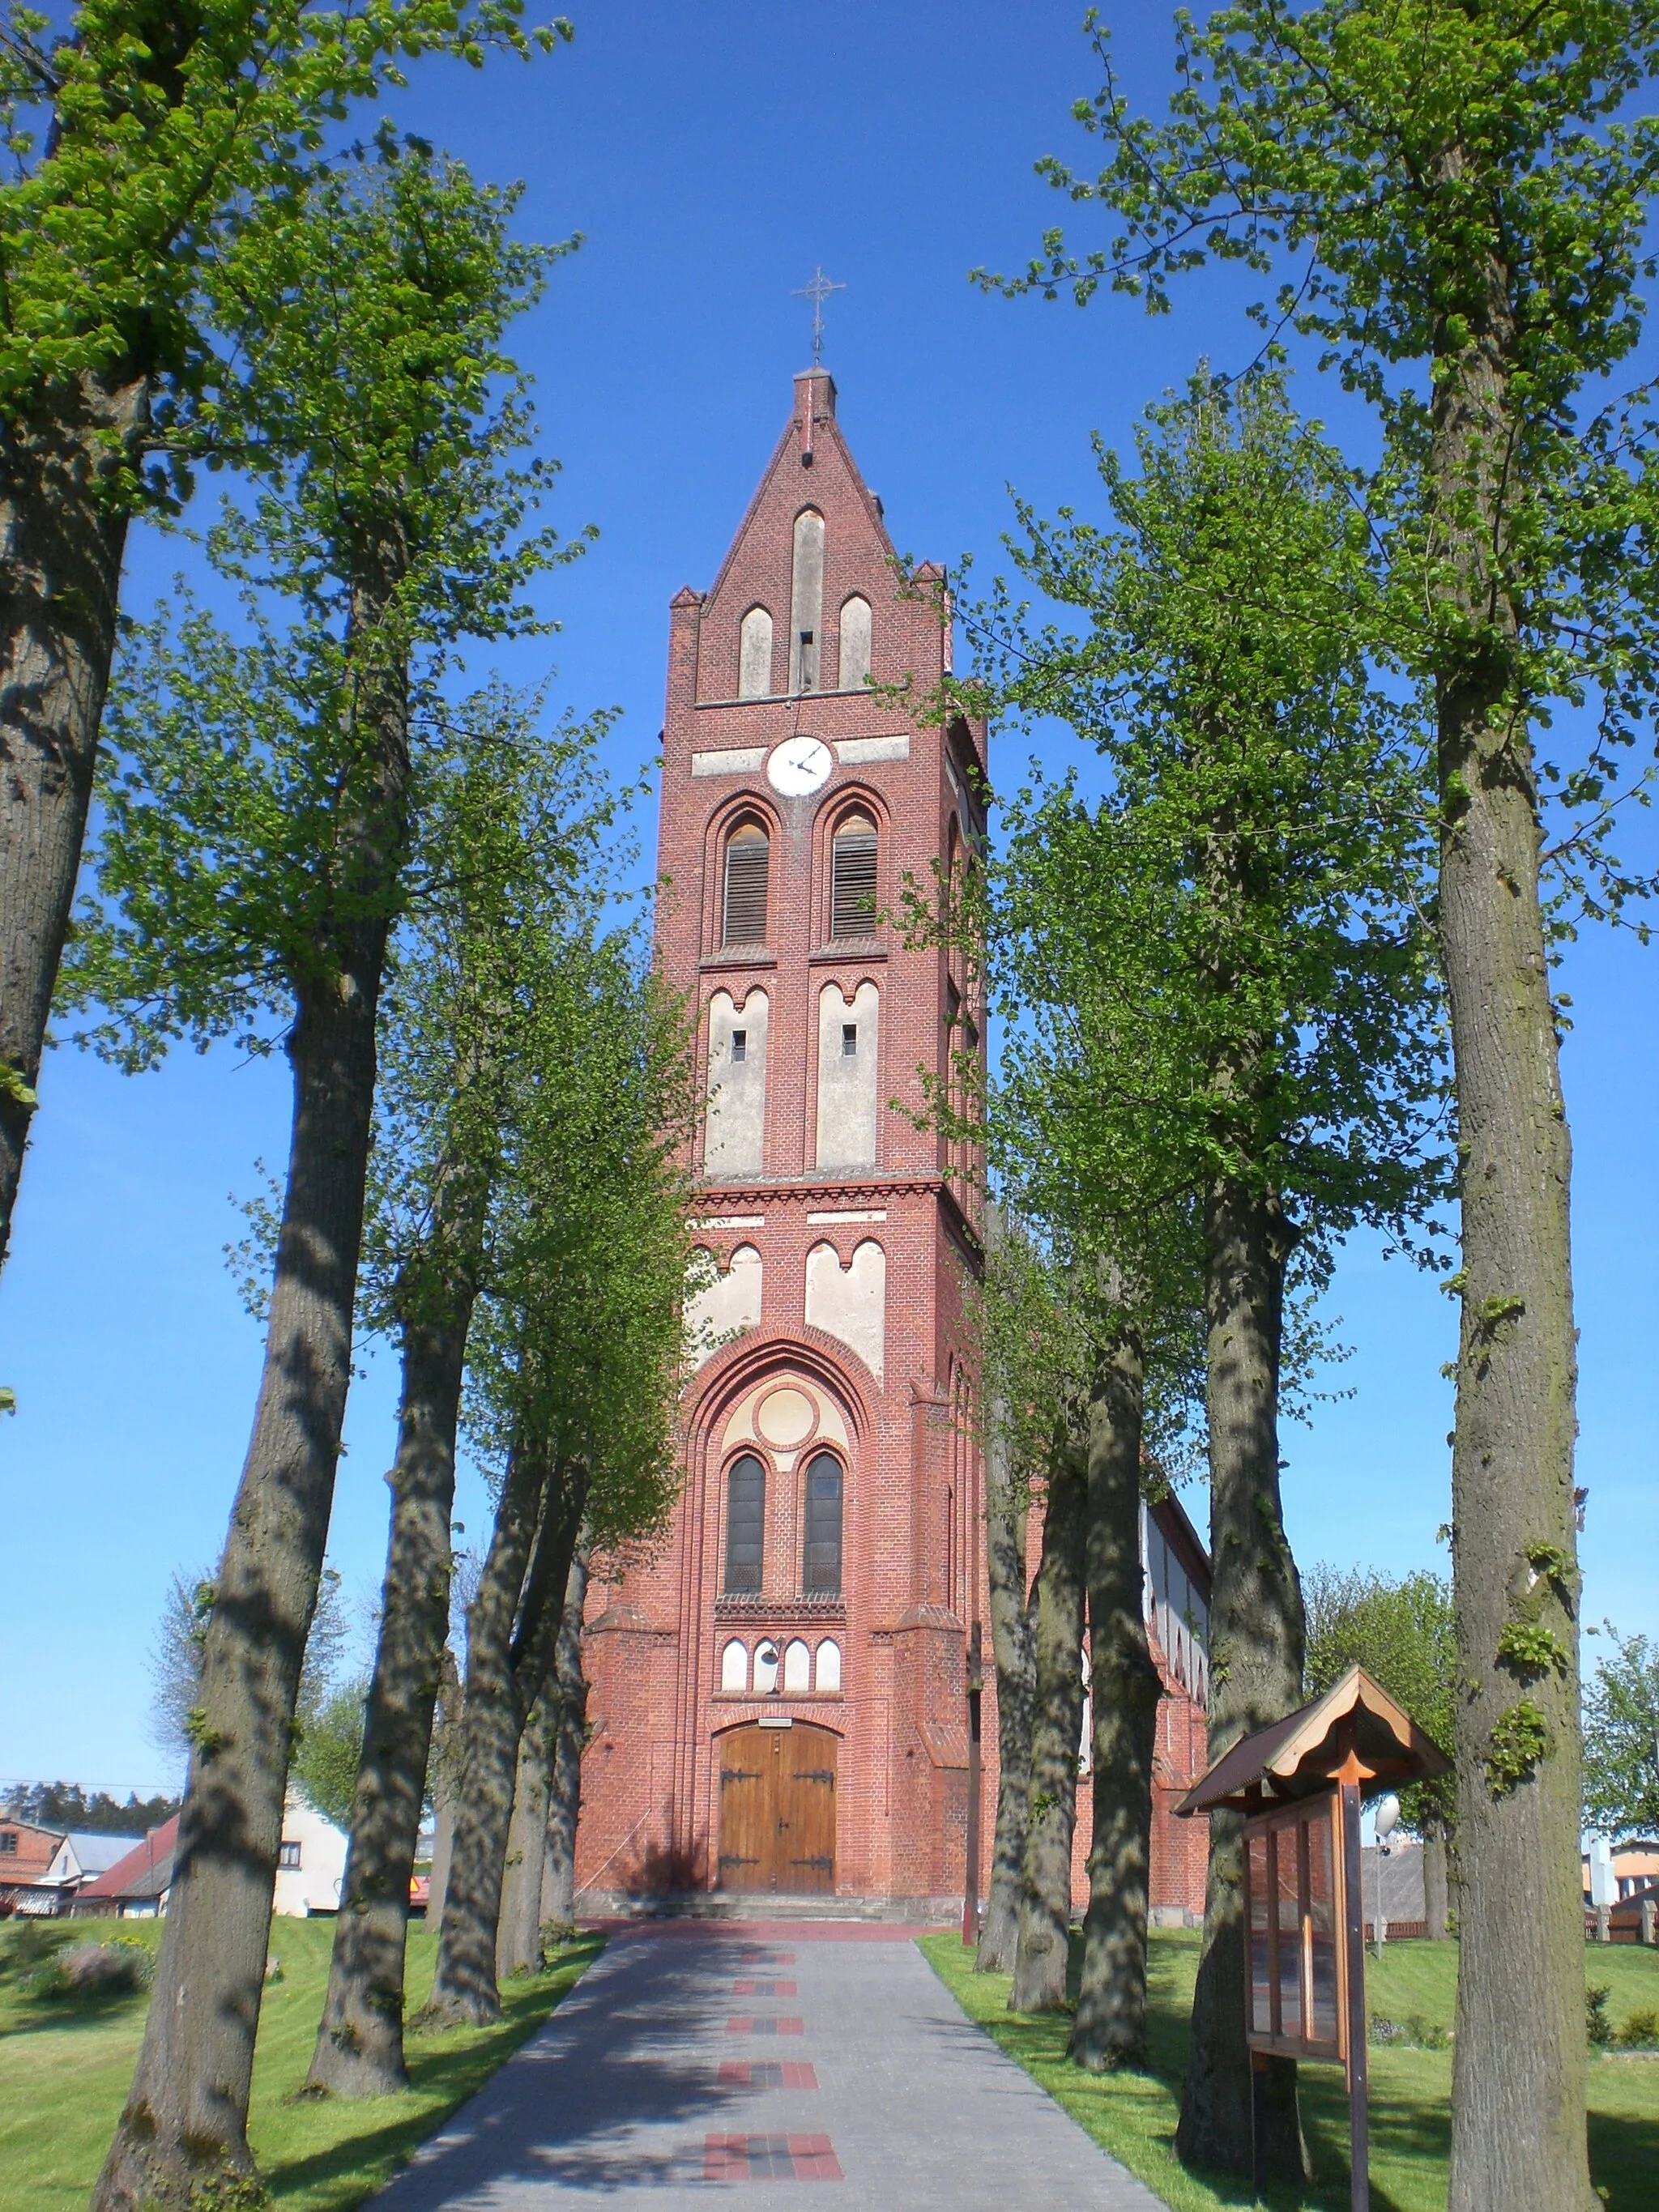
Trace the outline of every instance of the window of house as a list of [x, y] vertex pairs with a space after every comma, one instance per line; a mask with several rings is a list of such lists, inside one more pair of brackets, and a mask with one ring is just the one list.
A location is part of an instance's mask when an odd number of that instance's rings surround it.
[[842, 605], [840, 620], [840, 645], [839, 689], [852, 690], [863, 686], [872, 670], [872, 613], [869, 603], [860, 595], [854, 595]]
[[855, 1057], [857, 1051], [857, 1024], [843, 1024], [842, 1039], [842, 1055], [846, 1057]]
[[738, 692], [739, 698], [760, 697], [770, 695], [774, 633], [773, 618], [767, 609], [757, 606], [747, 611], [741, 623]]
[[746, 1031], [742, 1029], [734, 1029], [731, 1034], [731, 1060], [732, 1063], [744, 1063], [746, 1060]]
[[728, 1595], [758, 1594], [762, 1586], [765, 1486], [765, 1474], [761, 1461], [747, 1453], [734, 1462], [728, 1477], [726, 1545], [724, 1589]]
[[19, 1847], [19, 1838], [16, 1831], [0, 1831], [0, 1855], [17, 1855]]
[[759, 825], [745, 824], [735, 832], [727, 843], [726, 854], [722, 941], [725, 945], [763, 945], [767, 939], [769, 838]]
[[279, 1868], [290, 1870], [300, 1869], [301, 1863], [301, 1846], [299, 1841], [283, 1840], [279, 1847]]
[[877, 912], [877, 835], [874, 823], [863, 815], [854, 814], [839, 825], [832, 842], [831, 936], [836, 939], [867, 936], [875, 933]]
[[839, 1595], [842, 1588], [842, 1471], [839, 1462], [831, 1454], [819, 1453], [811, 1462], [806, 1472], [803, 1587], [806, 1595]]

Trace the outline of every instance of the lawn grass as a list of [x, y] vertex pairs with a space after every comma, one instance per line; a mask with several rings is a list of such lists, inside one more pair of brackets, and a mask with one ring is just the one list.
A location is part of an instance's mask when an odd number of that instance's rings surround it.
[[[1188, 2172], [1174, 2160], [1173, 2145], [1200, 1939], [1197, 1932], [1164, 1930], [1150, 1936], [1148, 2066], [1143, 2070], [1091, 2077], [1065, 2060], [1068, 2014], [1021, 2016], [1007, 2012], [1008, 1978], [974, 1974], [970, 1954], [954, 1934], [922, 1937], [920, 1947], [963, 2008], [1098, 2142], [1177, 2212], [1210, 2212], [1256, 2203], [1248, 2185]], [[1370, 2052], [1371, 2199], [1375, 2212], [1445, 2212], [1451, 2053], [1444, 2050], [1373, 2045]], [[1592, 2174], [1611, 2212], [1653, 2212], [1659, 2163], [1659, 2057], [1591, 2053], [1589, 2138]], [[1455, 2011], [1456, 1945], [1407, 1942], [1388, 1945], [1382, 1961], [1367, 1960], [1367, 1997], [1371, 2015], [1449, 2029]], [[1306, 2191], [1270, 2194], [1268, 2206], [1346, 2209], [1349, 2203], [1346, 2095], [1340, 2068], [1312, 2065], [1302, 2069], [1302, 2107], [1316, 2177]], [[1610, 1986], [1609, 2014], [1616, 2027], [1633, 2011], [1659, 2005], [1659, 1953], [1624, 1947], [1586, 1947], [1586, 1984]], [[1081, 1939], [1073, 1937], [1071, 1988], [1075, 1990]]]
[[[548, 1973], [511, 1979], [502, 1989], [504, 2019], [496, 2026], [410, 2037], [411, 2088], [396, 2096], [363, 2100], [286, 2101], [304, 2082], [322, 2009], [334, 1923], [321, 1919], [276, 1921], [270, 1949], [283, 1972], [266, 1987], [256, 2056], [250, 2134], [262, 2175], [282, 2212], [348, 2212], [379, 2187], [547, 2016], [600, 1949], [600, 1938], [585, 1938], [568, 1948]], [[0, 1974], [0, 2212], [82, 2212], [132, 2079], [148, 1998], [142, 1995], [96, 2001], [30, 2000], [19, 1994], [16, 1975]], [[430, 1992], [437, 1939], [417, 1924], [410, 1933], [408, 1989], [411, 2011]], [[159, 1942], [159, 1923], [75, 1923], [77, 1936]], [[0, 1966], [12, 1938], [0, 1933]]]

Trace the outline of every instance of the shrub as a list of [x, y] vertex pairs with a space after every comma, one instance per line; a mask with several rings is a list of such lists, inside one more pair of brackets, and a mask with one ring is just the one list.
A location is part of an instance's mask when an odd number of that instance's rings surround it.
[[1369, 2039], [1372, 2044], [1402, 2045], [1437, 2051], [1450, 2047], [1451, 2035], [1447, 2028], [1419, 2014], [1412, 2014], [1401, 2022], [1373, 2014], [1370, 2021]]
[[1659, 2011], [1651, 2007], [1636, 2010], [1628, 2014], [1618, 2032], [1616, 2039], [1622, 2047], [1642, 2048], [1659, 2045]]
[[84, 1942], [68, 1945], [35, 1973], [28, 1987], [31, 1996], [58, 1999], [94, 1998], [131, 1994], [148, 1985], [153, 1978], [153, 1962], [147, 1948], [123, 1942], [108, 1943]]
[[1589, 2042], [1594, 2046], [1605, 2047], [1613, 2041], [1613, 2028], [1608, 2012], [1608, 2000], [1611, 1993], [1610, 1985], [1594, 1985], [1586, 1989], [1586, 2026]]

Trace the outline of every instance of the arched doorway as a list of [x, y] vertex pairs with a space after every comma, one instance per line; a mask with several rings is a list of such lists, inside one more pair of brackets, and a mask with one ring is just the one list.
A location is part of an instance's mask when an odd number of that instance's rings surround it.
[[718, 1886], [728, 1891], [799, 1894], [834, 1891], [836, 1825], [836, 1802], [839, 1738], [829, 1729], [796, 1720], [785, 1726], [751, 1724], [732, 1729], [717, 1739], [720, 1808]]

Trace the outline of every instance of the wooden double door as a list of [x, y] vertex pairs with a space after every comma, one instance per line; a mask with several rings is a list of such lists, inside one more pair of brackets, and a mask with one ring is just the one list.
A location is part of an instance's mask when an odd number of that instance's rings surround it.
[[718, 1885], [725, 1890], [797, 1894], [834, 1891], [838, 1738], [831, 1730], [796, 1720], [785, 1728], [746, 1724], [717, 1738], [719, 1800]]

